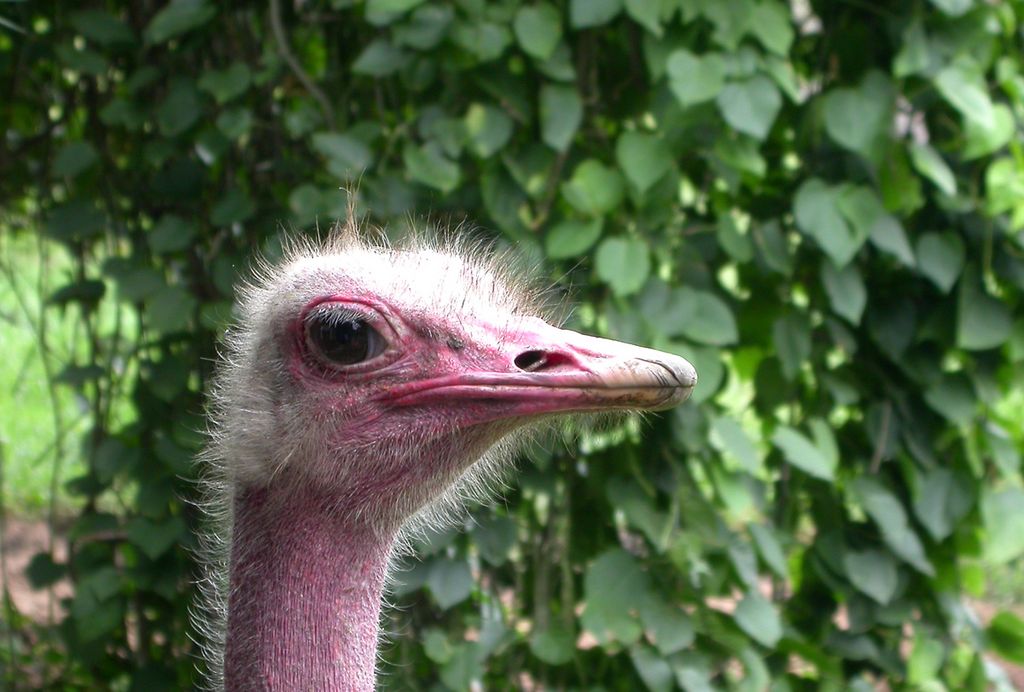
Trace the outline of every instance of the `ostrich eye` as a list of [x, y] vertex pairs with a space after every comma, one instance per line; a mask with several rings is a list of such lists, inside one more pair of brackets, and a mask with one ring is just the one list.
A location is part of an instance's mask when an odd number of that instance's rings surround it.
[[384, 339], [362, 318], [345, 314], [328, 314], [312, 315], [307, 321], [307, 333], [309, 340], [322, 357], [334, 365], [344, 366], [357, 364], [370, 359], [380, 354], [386, 345]]

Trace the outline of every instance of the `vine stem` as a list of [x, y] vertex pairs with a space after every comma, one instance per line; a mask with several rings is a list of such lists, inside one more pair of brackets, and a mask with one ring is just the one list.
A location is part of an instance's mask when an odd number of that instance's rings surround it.
[[306, 90], [319, 104], [329, 126], [333, 129], [335, 122], [335, 114], [332, 106], [324, 93], [309, 76], [305, 71], [291, 49], [281, 18], [280, 0], [270, 0], [269, 11], [270, 24], [281, 56]]

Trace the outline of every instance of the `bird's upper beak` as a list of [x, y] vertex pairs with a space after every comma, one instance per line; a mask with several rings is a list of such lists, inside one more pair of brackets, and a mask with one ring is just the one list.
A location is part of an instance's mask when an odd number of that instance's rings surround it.
[[687, 360], [671, 354], [556, 328], [539, 319], [526, 319], [513, 328], [477, 326], [466, 343], [457, 345], [453, 354], [457, 366], [444, 373], [405, 384], [390, 392], [391, 405], [413, 406], [439, 402], [463, 402], [481, 409], [481, 417], [489, 419], [550, 413], [614, 410], [663, 410], [679, 404], [688, 398], [698, 380], [695, 369]]

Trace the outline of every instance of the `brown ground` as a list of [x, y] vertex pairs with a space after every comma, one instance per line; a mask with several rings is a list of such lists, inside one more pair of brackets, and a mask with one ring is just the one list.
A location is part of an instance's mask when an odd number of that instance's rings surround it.
[[[51, 590], [34, 590], [25, 575], [25, 570], [35, 553], [46, 550], [49, 536], [49, 529], [46, 522], [37, 520], [24, 520], [8, 517], [5, 521], [3, 546], [5, 550], [4, 559], [6, 571], [6, 586], [18, 611], [35, 622], [44, 623], [61, 615], [60, 599], [71, 595], [70, 585], [64, 581], [60, 582]], [[971, 601], [971, 605], [981, 622], [987, 624], [1000, 609], [993, 604], [979, 601]], [[1024, 692], [1024, 666], [1016, 666], [1000, 661], [1015, 689]], [[719, 599], [710, 605], [729, 613], [735, 608], [735, 599]], [[62, 558], [62, 542], [57, 543], [57, 559]], [[1024, 606], [1012, 609], [1019, 615], [1024, 616]]]

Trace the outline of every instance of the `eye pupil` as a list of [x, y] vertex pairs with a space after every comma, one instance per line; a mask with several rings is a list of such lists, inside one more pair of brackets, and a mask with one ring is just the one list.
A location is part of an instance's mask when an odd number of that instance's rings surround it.
[[354, 319], [315, 319], [308, 328], [309, 337], [322, 356], [336, 365], [352, 365], [368, 359], [375, 349], [377, 336], [376, 332], [362, 320]]

